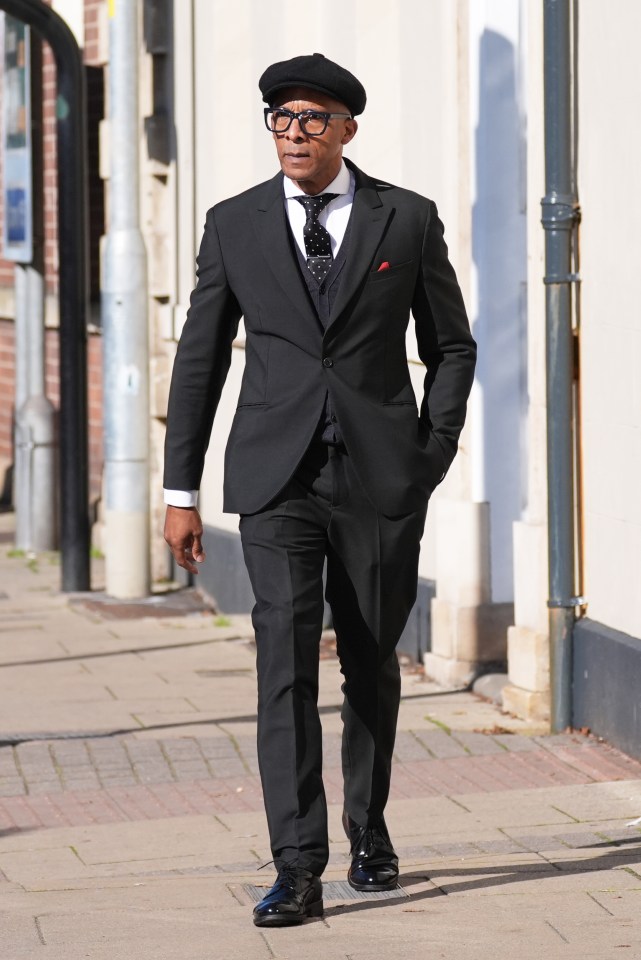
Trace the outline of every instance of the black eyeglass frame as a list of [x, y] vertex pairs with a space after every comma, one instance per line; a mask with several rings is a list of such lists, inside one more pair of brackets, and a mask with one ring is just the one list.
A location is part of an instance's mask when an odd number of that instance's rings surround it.
[[[276, 108], [266, 107], [264, 111], [265, 126], [269, 132], [279, 134], [287, 132], [289, 130], [294, 119], [298, 120], [299, 125], [306, 135], [312, 137], [323, 136], [331, 119], [353, 119], [352, 115], [348, 113], [333, 113], [318, 111], [307, 110], [296, 113], [281, 107]], [[287, 126], [282, 129], [276, 130], [270, 125], [269, 116], [275, 112], [283, 114], [289, 118]], [[305, 119], [313, 117], [324, 120], [325, 124], [323, 130], [316, 133], [309, 132], [306, 128]]]

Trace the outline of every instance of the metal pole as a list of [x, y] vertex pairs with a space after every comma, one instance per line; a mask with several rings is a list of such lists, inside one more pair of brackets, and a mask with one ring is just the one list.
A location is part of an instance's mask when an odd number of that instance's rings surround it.
[[60, 472], [62, 579], [62, 591], [88, 591], [90, 582], [89, 535], [86, 352], [87, 274], [87, 202], [84, 69], [80, 50], [71, 30], [62, 18], [40, 0], [0, 0], [0, 8], [33, 27], [51, 46], [56, 61], [57, 77], [58, 230], [59, 234], [60, 386]]
[[45, 392], [44, 261], [44, 210], [42, 118], [42, 40], [33, 34], [30, 39], [30, 89], [32, 134], [31, 141], [33, 177], [33, 254], [31, 264], [16, 265], [16, 290], [22, 287], [24, 291], [22, 314], [16, 308], [16, 369], [23, 367], [26, 372], [26, 389], [16, 393], [15, 459], [16, 463], [15, 501], [16, 511], [16, 546], [25, 550], [53, 550], [56, 546], [57, 523], [55, 410]]
[[571, 304], [571, 285], [576, 278], [571, 275], [572, 234], [580, 214], [574, 187], [572, 146], [570, 0], [544, 0], [545, 195], [542, 201], [542, 221], [546, 240], [545, 275], [546, 293], [547, 434], [549, 599], [551, 699], [551, 729], [559, 732], [572, 724], [572, 645], [575, 608], [582, 600], [575, 596], [575, 509], [574, 486], [573, 338]]
[[109, 116], [110, 152], [110, 221], [104, 248], [102, 302], [104, 390], [106, 579], [106, 593], [119, 598], [143, 597], [150, 593], [149, 521], [149, 379], [146, 252], [139, 224], [139, 123], [138, 98], [139, 0], [115, 0], [110, 9]]
[[29, 376], [29, 332], [28, 328], [29, 304], [29, 280], [26, 264], [16, 263], [14, 268], [15, 314], [14, 328], [15, 334], [15, 394], [13, 502], [15, 511], [15, 546], [22, 550], [30, 549], [31, 537], [29, 507], [31, 500], [31, 493], [29, 487], [28, 441], [21, 423], [20, 413], [28, 399], [30, 391]]

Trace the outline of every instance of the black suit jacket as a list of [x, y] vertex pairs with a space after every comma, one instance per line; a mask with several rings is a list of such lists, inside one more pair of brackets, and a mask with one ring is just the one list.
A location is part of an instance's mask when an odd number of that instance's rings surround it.
[[[198, 488], [214, 416], [231, 359], [231, 347], [241, 315], [246, 327], [246, 361], [239, 402], [226, 449], [224, 507], [226, 512], [253, 513], [263, 508], [289, 481], [318, 426], [328, 390], [355, 470], [368, 495], [380, 512], [390, 517], [421, 509], [455, 456], [473, 377], [475, 350], [455, 273], [448, 259], [442, 225], [433, 202], [413, 192], [373, 180], [350, 164], [356, 178], [348, 256], [327, 328], [323, 331], [302, 277], [290, 236], [283, 197], [282, 174], [208, 210], [198, 261], [197, 283], [177, 352], [169, 398], [165, 458], [165, 488], [186, 490]], [[411, 313], [415, 319], [419, 353], [427, 369], [419, 413], [409, 375], [404, 338]]]

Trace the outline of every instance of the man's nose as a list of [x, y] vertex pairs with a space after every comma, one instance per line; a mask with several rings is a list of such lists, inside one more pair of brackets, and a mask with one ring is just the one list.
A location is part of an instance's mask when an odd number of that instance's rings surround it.
[[299, 142], [305, 139], [305, 132], [298, 117], [294, 117], [286, 133], [287, 140], [288, 139], [295, 142]]

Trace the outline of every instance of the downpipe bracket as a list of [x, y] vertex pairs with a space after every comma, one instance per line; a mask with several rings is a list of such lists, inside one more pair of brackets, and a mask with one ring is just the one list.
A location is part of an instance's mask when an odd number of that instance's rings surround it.
[[542, 212], [541, 221], [544, 230], [562, 230], [571, 231], [581, 221], [581, 208], [574, 196], [553, 193], [543, 197], [541, 201]]
[[565, 608], [574, 608], [587, 606], [589, 600], [584, 596], [577, 596], [563, 599], [548, 599], [547, 604], [548, 608], [552, 609]]
[[543, 278], [543, 283], [547, 285], [560, 284], [570, 284], [574, 283], [579, 284], [582, 282], [581, 277], [579, 273], [571, 273], [563, 275], [548, 275]]

